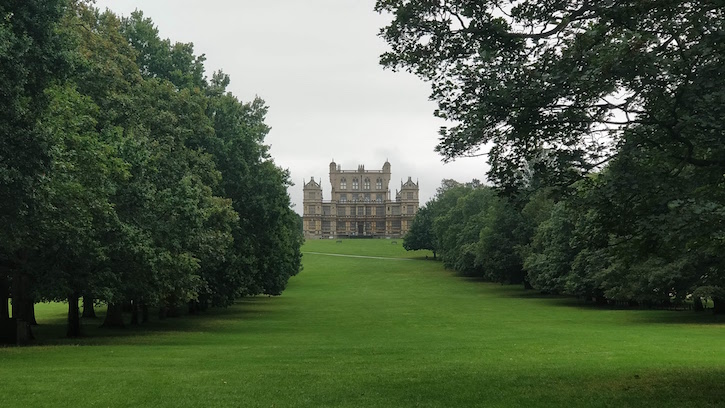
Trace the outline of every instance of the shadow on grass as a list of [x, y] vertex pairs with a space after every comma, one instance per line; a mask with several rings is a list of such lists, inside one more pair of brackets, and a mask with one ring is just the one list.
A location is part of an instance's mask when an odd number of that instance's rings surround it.
[[676, 308], [663, 308], [640, 306], [631, 306], [619, 304], [598, 305], [594, 302], [571, 296], [546, 293], [533, 289], [525, 289], [521, 284], [502, 284], [488, 281], [478, 276], [468, 276], [449, 271], [452, 277], [473, 284], [485, 285], [490, 290], [488, 293], [497, 297], [530, 300], [542, 303], [542, 307], [550, 306], [583, 310], [610, 312], [617, 311], [631, 314], [628, 321], [634, 323], [671, 324], [716, 325], [725, 325], [725, 315], [714, 315], [711, 309], [699, 312], [690, 309]]
[[[32, 345], [37, 346], [60, 345], [78, 345], [135, 344], [142, 345], [138, 338], [165, 333], [192, 333], [196, 332], [215, 333], [221, 333], [228, 329], [231, 323], [237, 321], [249, 321], [261, 318], [269, 314], [272, 303], [279, 299], [260, 296], [237, 300], [234, 305], [227, 308], [213, 308], [193, 314], [184, 313], [176, 317], [159, 318], [156, 310], [151, 310], [148, 322], [136, 325], [130, 325], [130, 314], [124, 313], [125, 328], [106, 328], [101, 326], [105, 317], [105, 310], [97, 312], [97, 318], [82, 318], [82, 336], [78, 338], [66, 338], [67, 323], [64, 318], [58, 318], [40, 321], [38, 326], [34, 326], [32, 330], [36, 339]], [[131, 339], [135, 341], [125, 341]]]
[[438, 262], [438, 260], [431, 257], [420, 255], [422, 256], [416, 256], [406, 257], [405, 259], [421, 260], [424, 261]]
[[543, 293], [536, 290], [527, 290], [513, 285], [509, 285], [504, 296], [522, 299], [539, 300], [549, 306], [572, 308], [584, 310], [599, 311], [618, 311], [631, 313], [631, 321], [638, 323], [673, 324], [721, 325], [725, 324], [725, 316], [713, 314], [711, 309], [699, 312], [688, 309], [678, 308], [663, 308], [640, 306], [631, 306], [620, 304], [610, 304], [602, 305], [576, 297]]
[[384, 400], [389, 406], [405, 406], [414, 401], [437, 406], [470, 406], [474, 400], [481, 406], [513, 406], [584, 407], [598, 406], [619, 407], [653, 406], [660, 407], [723, 407], [725, 403], [725, 391], [721, 385], [725, 377], [725, 370], [718, 368], [685, 368], [667, 369], [627, 368], [615, 370], [593, 370], [586, 372], [574, 367], [561, 367], [555, 370], [543, 368], [525, 371], [512, 367], [509, 372], [493, 374], [483, 368], [472, 366], [450, 367], [444, 365], [426, 370], [419, 369], [393, 377], [376, 376], [360, 379], [355, 386], [345, 389], [344, 396], [326, 395], [328, 399], [320, 401], [320, 405], [334, 405], [342, 400], [351, 405], [370, 405], [370, 400]]

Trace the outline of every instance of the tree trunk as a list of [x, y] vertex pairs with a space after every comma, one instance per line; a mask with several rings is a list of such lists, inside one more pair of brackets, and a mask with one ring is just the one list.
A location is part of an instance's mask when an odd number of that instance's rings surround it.
[[79, 300], [79, 296], [76, 292], [68, 296], [68, 323], [67, 336], [72, 338], [81, 336], [81, 324], [80, 317]]
[[111, 328], [121, 328], [125, 327], [124, 325], [122, 311], [122, 305], [109, 303], [107, 308], [107, 312], [102, 327]]
[[158, 317], [161, 321], [162, 320], [166, 319], [168, 311], [168, 309], [165, 304], [164, 306], [163, 304], [159, 306]]
[[138, 326], [139, 324], [139, 313], [138, 302], [136, 301], [132, 301], [131, 308], [131, 320], [130, 324], [134, 326]]
[[82, 318], [97, 318], [94, 308], [94, 300], [92, 296], [86, 293], [83, 297], [83, 307]]
[[694, 310], [697, 312], [704, 311], [704, 305], [702, 301], [702, 298], [698, 296], [696, 296], [693, 298], [694, 306]]
[[715, 297], [713, 297], [713, 301], [714, 305], [713, 312], [715, 314], [725, 314], [725, 298]]
[[33, 326], [37, 326], [38, 324], [35, 316], [34, 305], [35, 303], [33, 299], [28, 299], [26, 302], [26, 308], [27, 312], [26, 313], [28, 317], [28, 323]]
[[179, 307], [176, 302], [167, 305], [167, 309], [166, 316], [171, 318], [180, 317], [181, 315], [181, 311], [180, 313]]
[[140, 306], [141, 308], [141, 323], [145, 323], [149, 321], [149, 310], [148, 306], [145, 301], [142, 301]]
[[433, 260], [436, 260], [437, 259], [436, 255], [436, 251], [434, 249], [433, 254]]
[[8, 276], [1, 272], [0, 273], [0, 319], [9, 319], [10, 315], [9, 304], [9, 298], [10, 294], [9, 289], [9, 283]]
[[33, 316], [29, 316], [29, 312], [33, 312], [33, 308], [28, 308], [28, 301], [33, 302], [29, 299], [28, 290], [28, 277], [16, 270], [13, 274], [12, 303], [12, 316], [16, 319], [17, 327], [17, 345], [23, 345], [27, 344], [34, 339], [32, 332], [30, 322], [35, 320]]
[[188, 313], [191, 315], [193, 315], [197, 314], [198, 310], [199, 310], [198, 303], [192, 300], [188, 302]]

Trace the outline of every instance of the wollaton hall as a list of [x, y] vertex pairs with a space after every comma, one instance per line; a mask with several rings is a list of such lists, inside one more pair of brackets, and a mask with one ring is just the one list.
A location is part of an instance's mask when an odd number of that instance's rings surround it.
[[394, 201], [391, 197], [389, 186], [391, 175], [391, 164], [386, 161], [381, 170], [366, 170], [362, 164], [355, 170], [343, 170], [334, 161], [329, 164], [329, 175], [331, 187], [329, 200], [323, 199], [322, 180], [316, 181], [313, 176], [308, 182], [304, 182], [303, 217], [305, 238], [377, 237], [402, 237], [408, 230], [419, 207], [419, 185], [409, 177], [405, 183], [401, 182], [400, 190], [396, 190]]

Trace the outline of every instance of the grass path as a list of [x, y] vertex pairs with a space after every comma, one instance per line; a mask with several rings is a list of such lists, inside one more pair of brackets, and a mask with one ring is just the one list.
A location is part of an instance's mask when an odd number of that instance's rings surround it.
[[320, 255], [340, 257], [355, 258], [371, 259], [392, 260], [399, 260], [410, 261], [414, 259], [410, 258], [404, 258], [384, 257], [364, 255], [355, 255], [334, 253], [316, 252], [307, 251], [302, 254], [316, 255]]
[[[544, 407], [725, 407], [725, 323], [711, 316], [680, 312], [601, 310], [584, 307], [566, 299], [540, 298], [517, 288], [467, 281], [442, 270], [440, 263], [419, 259], [426, 254], [405, 253], [401, 247], [385, 240], [365, 241], [311, 241], [305, 245], [304, 268], [281, 297], [248, 299], [227, 310], [161, 322], [144, 331], [125, 330], [70, 343], [61, 339], [39, 347], [0, 349], [0, 407], [82, 406], [255, 407], [468, 407], [525, 406]], [[42, 319], [39, 335], [50, 337], [62, 334], [63, 305], [45, 305], [37, 310]], [[103, 334], [89, 323], [85, 325], [94, 335]], [[411, 258], [410, 263], [378, 258]], [[340, 257], [321, 253], [355, 256]]]

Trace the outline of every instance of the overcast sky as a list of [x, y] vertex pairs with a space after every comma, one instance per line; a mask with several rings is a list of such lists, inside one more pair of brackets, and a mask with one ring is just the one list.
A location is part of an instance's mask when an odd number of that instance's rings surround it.
[[358, 164], [364, 164], [367, 169], [380, 169], [387, 158], [392, 165], [391, 194], [409, 176], [419, 181], [422, 205], [430, 199], [444, 177], [466, 182], [474, 178], [485, 179], [485, 158], [465, 158], [445, 165], [433, 150], [437, 142], [437, 129], [445, 123], [432, 115], [436, 105], [428, 100], [429, 85], [409, 73], [384, 70], [377, 61], [387, 46], [376, 34], [390, 18], [373, 12], [374, 0], [144, 0], [97, 0], [96, 5], [102, 9], [109, 8], [117, 14], [126, 16], [137, 8], [154, 21], [162, 38], [170, 38], [172, 42], [194, 42], [196, 54], [205, 54], [207, 75], [220, 69], [231, 76], [230, 91], [244, 102], [259, 96], [270, 106], [266, 122], [272, 128], [266, 142], [277, 165], [290, 170], [294, 186], [288, 189], [297, 212], [302, 212], [302, 182], [312, 176], [323, 179], [323, 197], [328, 200], [330, 191], [328, 165], [333, 159], [345, 169], [357, 169]]

